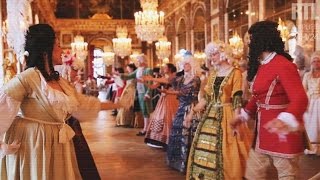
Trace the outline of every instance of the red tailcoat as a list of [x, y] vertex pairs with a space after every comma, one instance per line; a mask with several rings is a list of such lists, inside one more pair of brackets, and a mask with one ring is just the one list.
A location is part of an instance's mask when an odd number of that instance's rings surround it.
[[[263, 126], [268, 122], [278, 117], [279, 114], [283, 112], [289, 113], [295, 117], [296, 121], [301, 125], [303, 124], [302, 116], [306, 109], [308, 104], [308, 100], [295, 64], [289, 61], [284, 56], [276, 55], [268, 64], [260, 65], [254, 81], [252, 85], [252, 98], [244, 109], [248, 114], [256, 117], [257, 121], [256, 126], [255, 150], [259, 152], [275, 156], [286, 157], [293, 157], [303, 152], [304, 148], [302, 132], [293, 132], [282, 137], [277, 134], [268, 132]], [[269, 105], [276, 105], [274, 106], [267, 106]]]

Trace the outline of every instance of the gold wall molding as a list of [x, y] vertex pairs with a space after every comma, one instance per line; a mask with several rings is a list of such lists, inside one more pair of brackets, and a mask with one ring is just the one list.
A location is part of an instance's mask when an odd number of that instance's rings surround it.
[[96, 31], [109, 32], [115, 32], [118, 25], [125, 26], [127, 26], [129, 35], [130, 34], [135, 33], [134, 24], [135, 26], [134, 20], [107, 20], [87, 19], [58, 19], [56, 20], [55, 29], [58, 31], [64, 30], [69, 31], [75, 31], [86, 32], [91, 31], [98, 32]]

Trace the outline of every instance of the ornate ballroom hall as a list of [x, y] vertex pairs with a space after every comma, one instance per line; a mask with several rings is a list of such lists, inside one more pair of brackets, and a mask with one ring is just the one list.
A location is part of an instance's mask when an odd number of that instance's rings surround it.
[[[1, 28], [0, 49], [0, 87], [24, 70], [24, 50], [17, 46], [15, 38], [19, 37], [10, 31], [10, 18], [19, 19], [20, 33], [24, 34], [30, 25], [45, 23], [53, 27], [55, 34], [64, 53], [71, 53], [80, 63], [81, 68], [78, 72], [80, 82], [85, 83], [89, 77], [96, 79], [95, 88], [90, 95], [97, 96], [101, 101], [106, 100], [107, 93], [106, 88], [101, 87], [105, 81], [97, 77], [110, 75], [115, 67], [125, 67], [128, 63], [137, 63], [137, 56], [143, 53], [147, 58], [147, 65], [151, 68], [161, 67], [167, 63], [179, 64], [181, 49], [190, 51], [198, 63], [208, 65], [205, 53], [206, 44], [216, 41], [228, 43], [233, 49], [237, 62], [246, 62], [248, 55], [248, 30], [253, 23], [268, 19], [279, 23], [278, 27], [287, 52], [294, 58], [298, 56], [295, 52], [299, 49], [304, 53], [304, 60], [303, 67], [309, 70], [311, 54], [320, 50], [320, 0], [314, 0], [1, 0], [0, 24]], [[164, 149], [153, 148], [146, 145], [143, 137], [135, 135], [142, 127], [129, 128], [117, 127], [116, 118], [111, 110], [101, 110], [97, 118], [91, 121], [81, 122], [82, 132], [89, 146], [101, 178], [108, 180], [124, 180], [128, 179], [137, 180], [181, 180], [186, 179], [186, 175], [170, 168], [166, 165], [166, 153]], [[320, 156], [314, 155], [302, 155], [299, 161], [301, 180], [320, 180]], [[277, 179], [276, 173], [271, 168], [268, 179]], [[12, 13], [21, 14], [18, 18]]]

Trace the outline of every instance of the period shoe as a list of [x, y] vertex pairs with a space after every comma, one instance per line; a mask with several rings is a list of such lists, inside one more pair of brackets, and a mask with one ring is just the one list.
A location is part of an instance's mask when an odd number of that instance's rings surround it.
[[156, 148], [162, 149], [164, 147], [162, 146], [149, 143], [146, 144], [151, 147]]
[[135, 135], [140, 136], [145, 136], [146, 134], [146, 132], [142, 132], [140, 131]]

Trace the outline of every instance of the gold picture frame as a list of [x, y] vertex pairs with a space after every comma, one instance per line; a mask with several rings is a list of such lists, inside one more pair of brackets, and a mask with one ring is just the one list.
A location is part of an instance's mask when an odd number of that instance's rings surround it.
[[60, 46], [63, 48], [70, 48], [71, 46], [72, 41], [73, 43], [73, 33], [68, 31], [64, 31], [60, 33]]

